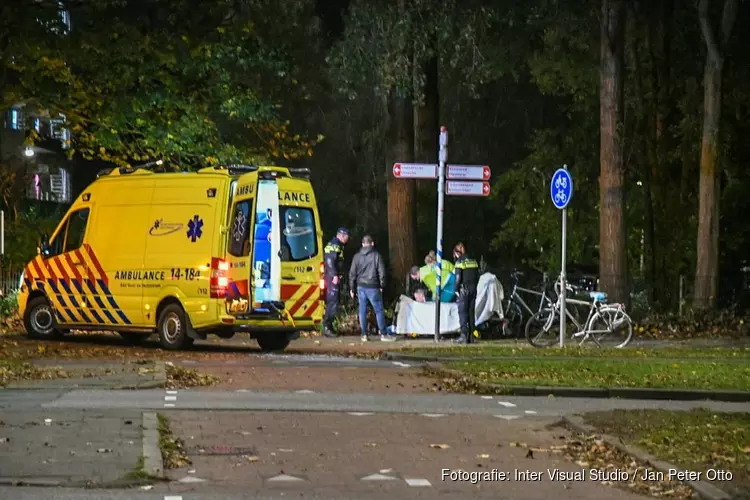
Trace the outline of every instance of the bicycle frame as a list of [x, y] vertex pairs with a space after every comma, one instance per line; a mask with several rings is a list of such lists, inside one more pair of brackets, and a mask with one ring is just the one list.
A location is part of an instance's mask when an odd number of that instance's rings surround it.
[[543, 286], [542, 292], [540, 292], [518, 286], [518, 280], [514, 278], [514, 284], [513, 289], [508, 299], [506, 311], [503, 313], [506, 315], [510, 308], [511, 302], [514, 302], [525, 309], [529, 315], [533, 315], [536, 313], [531, 308], [518, 293], [519, 291], [525, 293], [538, 296], [540, 297], [539, 307], [536, 312], [540, 312], [544, 309], [545, 305], [549, 307], [553, 304], [547, 295], [546, 286], [546, 282]]
[[[596, 337], [592, 337], [592, 334], [603, 333], [611, 333], [612, 329], [612, 322], [601, 313], [606, 310], [614, 310], [616, 315], [622, 311], [622, 304], [608, 304], [596, 300], [589, 302], [576, 299], [566, 299], [566, 303], [587, 306], [589, 307], [589, 312], [585, 322], [582, 326], [572, 315], [568, 309], [566, 309], [566, 317], [571, 320], [578, 330], [570, 335], [570, 339], [577, 339], [583, 337], [578, 344], [581, 345], [591, 336], [598, 347], [602, 347]], [[552, 308], [553, 313], [550, 314], [543, 328], [544, 331], [549, 331], [555, 321], [559, 321], [559, 318], [555, 317], [559, 314], [560, 306], [559, 298]], [[608, 328], [605, 330], [591, 330], [594, 317], [598, 314], [603, 319]]]

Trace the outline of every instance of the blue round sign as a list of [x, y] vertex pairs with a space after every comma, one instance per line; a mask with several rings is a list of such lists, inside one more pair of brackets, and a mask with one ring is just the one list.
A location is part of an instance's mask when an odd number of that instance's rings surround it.
[[565, 168], [560, 168], [553, 174], [550, 189], [552, 201], [556, 208], [563, 209], [567, 207], [573, 195], [573, 181], [569, 172]]

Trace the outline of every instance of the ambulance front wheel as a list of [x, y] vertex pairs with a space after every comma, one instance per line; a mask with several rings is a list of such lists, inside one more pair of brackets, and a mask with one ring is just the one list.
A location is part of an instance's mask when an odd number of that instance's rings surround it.
[[257, 335], [256, 339], [262, 351], [282, 351], [289, 345], [290, 341], [289, 337], [285, 334], [281, 333], [262, 333]]
[[170, 350], [178, 350], [190, 347], [193, 343], [193, 339], [187, 336], [187, 324], [185, 312], [179, 304], [168, 304], [162, 311], [159, 317], [158, 326], [158, 332], [161, 346], [165, 349]]
[[26, 331], [29, 337], [38, 339], [49, 338], [58, 338], [64, 334], [58, 328], [53, 309], [45, 297], [40, 296], [32, 299], [28, 302], [23, 319]]

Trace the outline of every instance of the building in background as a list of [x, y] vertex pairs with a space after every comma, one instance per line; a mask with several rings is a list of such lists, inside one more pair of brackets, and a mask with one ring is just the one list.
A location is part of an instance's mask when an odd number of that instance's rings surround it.
[[[1, 113], [3, 117], [0, 133], [0, 158], [5, 168], [10, 170], [4, 180], [6, 188], [11, 182], [15, 191], [17, 183], [23, 183], [25, 196], [29, 200], [45, 201], [63, 204], [70, 204], [72, 189], [69, 162], [64, 152], [70, 147], [71, 136], [69, 130], [63, 126], [65, 119], [64, 114], [50, 119], [47, 113], [33, 109], [23, 103], [17, 103]], [[63, 36], [71, 30], [70, 15], [63, 7], [60, 1], [59, 21], [49, 26], [50, 30]], [[31, 130], [35, 130], [39, 138], [35, 146], [26, 147], [26, 137]]]

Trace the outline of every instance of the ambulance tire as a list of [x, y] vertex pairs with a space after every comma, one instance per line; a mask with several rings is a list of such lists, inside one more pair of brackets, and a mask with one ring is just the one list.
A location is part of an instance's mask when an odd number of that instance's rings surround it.
[[191, 347], [193, 343], [193, 339], [187, 336], [187, 322], [185, 313], [180, 305], [173, 303], [167, 305], [160, 314], [157, 328], [161, 347], [168, 350], [178, 350]]
[[64, 333], [59, 329], [51, 306], [46, 298], [41, 295], [30, 300], [27, 304], [23, 320], [24, 326], [29, 337], [36, 339], [45, 339], [58, 338], [62, 337]]
[[289, 337], [285, 334], [273, 333], [258, 333], [256, 339], [262, 351], [266, 352], [277, 351], [282, 351], [289, 345], [290, 341]]

